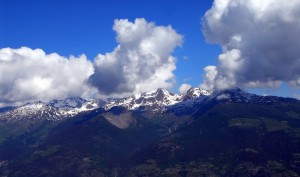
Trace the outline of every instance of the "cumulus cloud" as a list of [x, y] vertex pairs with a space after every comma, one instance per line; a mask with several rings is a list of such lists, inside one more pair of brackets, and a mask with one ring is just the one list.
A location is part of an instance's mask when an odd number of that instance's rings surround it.
[[243, 87], [268, 87], [275, 88], [280, 86], [282, 82], [286, 82], [295, 87], [300, 87], [300, 37], [299, 33], [300, 29], [300, 0], [294, 0], [285, 1], [279, 0], [263, 0], [265, 1], [250, 0], [246, 1], [242, 0], [215, 0], [211, 9], [205, 15], [203, 19], [203, 32], [205, 37], [208, 42], [221, 45], [223, 53], [218, 58], [219, 62], [219, 66], [209, 66], [204, 69], [206, 73], [204, 82], [201, 86], [208, 88], [223, 89], [236, 86]]
[[200, 85], [200, 87], [210, 90], [214, 89], [214, 82], [218, 73], [217, 68], [216, 66], [206, 66], [204, 69], [205, 74], [205, 78], [204, 82]]
[[125, 19], [115, 20], [113, 29], [116, 33], [116, 39], [119, 44], [111, 53], [107, 53], [104, 55], [99, 54], [94, 61], [95, 73], [90, 77], [89, 81], [93, 86], [97, 87], [101, 94], [113, 96], [117, 96], [152, 90], [158, 88], [165, 88], [167, 89], [173, 86], [175, 81], [175, 76], [173, 72], [176, 68], [176, 60], [171, 54], [176, 47], [181, 45], [182, 41], [182, 36], [177, 33], [171, 26], [158, 26], [151, 22], [148, 22], [144, 19], [136, 19], [133, 23]]
[[81, 96], [86, 97], [94, 91], [87, 83], [88, 77], [94, 73], [93, 64], [87, 59], [85, 55], [82, 55], [76, 58], [72, 56], [70, 58], [66, 58], [55, 53], [49, 54], [45, 54], [44, 50], [38, 49], [34, 50], [26, 47], [23, 47], [18, 49], [4, 48], [0, 50], [0, 105], [23, 104], [27, 102], [35, 101], [39, 100], [46, 101], [73, 96]]
[[182, 84], [179, 88], [179, 90], [178, 90], [180, 94], [185, 94], [192, 86], [189, 84], [183, 83], [185, 84]]
[[176, 68], [176, 60], [171, 54], [176, 47], [181, 45], [183, 37], [176, 32], [171, 26], [158, 26], [143, 19], [137, 19], [133, 22], [124, 19], [115, 21], [113, 29], [116, 33], [116, 39], [119, 44], [112, 52], [104, 55], [99, 54], [93, 61], [88, 60], [85, 55], [78, 56], [64, 57], [56, 53], [46, 54], [42, 49], [32, 49], [24, 47], [18, 49], [6, 48], [0, 49], [0, 107], [11, 105], [18, 105], [39, 100], [44, 101], [49, 101], [55, 99], [62, 99], [67, 97], [78, 96], [86, 98], [97, 97], [120, 97], [130, 95], [134, 93], [160, 88], [171, 88], [175, 83], [175, 76], [173, 72]]

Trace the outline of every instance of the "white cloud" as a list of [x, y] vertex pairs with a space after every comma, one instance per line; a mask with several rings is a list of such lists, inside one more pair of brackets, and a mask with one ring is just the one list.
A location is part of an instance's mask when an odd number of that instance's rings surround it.
[[242, 0], [215, 0], [213, 6], [205, 15], [203, 19], [203, 32], [207, 41], [211, 43], [221, 44], [223, 52], [219, 57], [219, 65], [214, 68], [212, 67], [206, 68], [205, 80], [202, 85], [210, 88], [221, 89], [237, 86], [242, 87], [279, 87], [282, 82], [286, 82], [293, 86], [300, 87], [300, 52], [299, 48], [300, 44], [300, 0], [290, 0], [286, 3], [281, 0], [263, 0], [265, 1], [250, 0], [246, 1]]
[[189, 84], [183, 83], [185, 84], [182, 84], [179, 88], [179, 90], [178, 90], [180, 94], [185, 94], [192, 86]]
[[151, 22], [148, 22], [144, 19], [137, 19], [133, 22], [129, 22], [126, 18], [119, 20], [115, 20], [113, 28], [117, 35], [116, 39], [119, 44], [112, 52], [104, 55], [99, 54], [94, 62], [95, 72], [90, 78], [90, 83], [96, 87], [97, 87], [101, 94], [112, 96], [118, 96], [141, 92], [159, 88], [171, 88], [174, 84], [175, 80], [175, 76], [173, 72], [176, 68], [176, 63], [175, 59], [171, 54], [176, 47], [181, 45], [182, 41], [182, 36], [177, 33], [171, 26], [158, 26]]
[[62, 57], [55, 53], [49, 54], [45, 54], [44, 50], [38, 49], [33, 50], [27, 47], [23, 47], [18, 49], [4, 48], [0, 50], [0, 105], [21, 104], [28, 102], [40, 100], [45, 101], [73, 96], [80, 96], [87, 97], [93, 89], [86, 84], [89, 77], [94, 71], [92, 63], [88, 61], [85, 55], [82, 55], [77, 58], [72, 56], [69, 58]]
[[201, 85], [200, 83], [200, 87], [206, 89], [210, 90], [214, 89], [215, 79], [218, 73], [217, 68], [216, 66], [206, 66], [204, 69], [205, 74], [204, 79], [204, 81]]
[[225, 100], [230, 98], [230, 95], [226, 94], [223, 94], [219, 95], [215, 98], [218, 100]]
[[143, 19], [137, 19], [132, 23], [125, 19], [123, 20], [116, 20], [113, 28], [117, 35], [116, 39], [119, 44], [112, 52], [104, 55], [99, 54], [94, 60], [94, 62], [88, 60], [84, 54], [78, 57], [72, 56], [68, 58], [59, 55], [55, 53], [47, 54], [41, 49], [32, 49], [24, 47], [18, 49], [6, 48], [0, 49], [0, 107], [7, 105], [18, 105], [39, 100], [46, 101], [74, 96], [80, 96], [85, 98], [98, 97], [120, 97], [130, 95], [139, 92], [146, 91], [158, 88], [171, 88], [175, 83], [175, 76], [173, 72], [176, 68], [176, 59], [171, 54], [176, 47], [181, 45], [183, 37], [176, 32], [171, 26], [158, 26]]

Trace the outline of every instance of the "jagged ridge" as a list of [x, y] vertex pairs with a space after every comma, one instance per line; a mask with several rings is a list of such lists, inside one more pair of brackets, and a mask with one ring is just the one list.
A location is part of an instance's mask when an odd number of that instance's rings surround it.
[[69, 98], [62, 100], [55, 100], [48, 102], [50, 103], [45, 103], [40, 101], [32, 103], [29, 103], [11, 110], [10, 111], [6, 111], [1, 114], [0, 112], [0, 116], [1, 120], [12, 121], [27, 119], [45, 119], [55, 121], [63, 119], [72, 117], [82, 112], [87, 111], [93, 110], [99, 108], [100, 106], [99, 102], [93, 100], [89, 101], [77, 97], [75, 98]]
[[0, 119], [7, 121], [27, 119], [45, 119], [55, 121], [76, 116], [80, 113], [97, 109], [102, 108], [107, 111], [115, 107], [122, 107], [128, 110], [137, 110], [141, 109], [153, 113], [161, 113], [168, 110], [172, 110], [176, 112], [180, 112], [180, 110], [185, 110], [190, 109], [202, 103], [213, 101], [239, 102], [261, 104], [268, 104], [282, 100], [283, 98], [271, 96], [261, 96], [249, 93], [246, 92], [238, 88], [221, 91], [211, 91], [199, 88], [190, 88], [186, 94], [174, 94], [164, 89], [160, 89], [131, 96], [131, 97], [120, 99], [115, 99], [111, 101], [87, 100], [78, 97], [68, 98], [61, 100], [55, 100], [45, 103], [40, 101], [14, 108], [4, 109], [3, 107], [0, 111]]

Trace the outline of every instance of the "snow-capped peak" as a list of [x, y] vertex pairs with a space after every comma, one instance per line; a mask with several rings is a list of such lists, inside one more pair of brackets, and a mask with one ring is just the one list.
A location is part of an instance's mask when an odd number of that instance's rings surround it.
[[[94, 110], [98, 108], [102, 108], [107, 111], [114, 107], [122, 107], [128, 110], [137, 110], [138, 112], [157, 113], [161, 114], [166, 111], [170, 111], [173, 113], [180, 114], [184, 112], [190, 113], [190, 111], [210, 101], [242, 103], [268, 104], [278, 102], [279, 102], [285, 98], [268, 96], [266, 97], [248, 93], [238, 88], [213, 92], [211, 91], [199, 88], [192, 88], [188, 90], [186, 94], [174, 94], [164, 89], [159, 89], [131, 96], [131, 97], [120, 99], [108, 99], [107, 102], [103, 102], [92, 100], [86, 100], [78, 97], [68, 98], [61, 100], [54, 100], [47, 103], [39, 101], [33, 103], [29, 103], [19, 107], [4, 108], [0, 109], [0, 121], [15, 121], [27, 119], [33, 120], [36, 119], [45, 119], [54, 121], [72, 117], [83, 112]], [[293, 101], [292, 99], [287, 101]]]
[[70, 97], [72, 98], [67, 98], [63, 100], [54, 100], [50, 102], [49, 101], [49, 105], [60, 108], [72, 108], [81, 107], [83, 104], [87, 102], [87, 100], [85, 100], [79, 97]]
[[187, 99], [196, 98], [200, 97], [204, 95], [207, 96], [211, 94], [211, 91], [209, 91], [202, 89], [198, 88], [194, 88], [190, 89], [187, 93], [183, 95], [181, 94], [175, 94], [171, 93], [165, 89], [160, 88], [160, 89], [150, 91], [135, 95], [131, 97], [117, 100], [114, 101], [106, 104], [105, 109], [108, 110], [112, 108], [112, 107], [119, 106], [124, 107], [130, 110], [134, 110], [141, 107], [151, 107], [153, 111], [158, 110], [162, 110], [167, 106], [169, 106], [177, 104], [187, 100]]
[[41, 102], [37, 102], [18, 107], [8, 111], [0, 113], [0, 119], [8, 120], [9, 119], [14, 119], [18, 120], [28, 118], [37, 119], [41, 119], [58, 120], [75, 116], [82, 112], [93, 110], [101, 107], [108, 110], [114, 107], [123, 107], [129, 110], [135, 110], [141, 108], [144, 110], [148, 110], [152, 112], [161, 112], [167, 109], [167, 107], [175, 105], [189, 105], [196, 100], [201, 101], [201, 99], [211, 94], [211, 92], [203, 89], [197, 88], [192, 88], [185, 94], [175, 94], [171, 93], [165, 89], [159, 89], [143, 93], [126, 98], [120, 99], [111, 99], [104, 103], [99, 101], [91, 100], [86, 100], [79, 97], [74, 97], [68, 98], [61, 100], [54, 100], [47, 103]]
[[130, 110], [134, 110], [140, 107], [145, 106], [155, 106], [159, 107], [166, 106], [171, 104], [175, 104], [174, 102], [175, 100], [179, 101], [181, 99], [177, 99], [182, 96], [173, 94], [164, 89], [159, 89], [150, 91], [135, 95], [128, 98], [120, 99], [106, 104], [105, 109], [108, 110], [113, 107], [118, 106], [124, 107]]
[[14, 120], [20, 120], [28, 118], [37, 119], [58, 120], [66, 118], [72, 117], [82, 112], [83, 112], [96, 109], [100, 107], [100, 104], [97, 102], [92, 100], [90, 101], [77, 97], [73, 98], [67, 98], [63, 100], [55, 100], [48, 102], [50, 103], [45, 103], [40, 101], [32, 103], [29, 103], [11, 110], [0, 114], [0, 119], [9, 121], [13, 119]]
[[187, 91], [186, 95], [188, 95], [193, 98], [199, 97], [203, 95], [207, 96], [211, 95], [212, 91], [207, 90], [200, 88], [191, 88]]

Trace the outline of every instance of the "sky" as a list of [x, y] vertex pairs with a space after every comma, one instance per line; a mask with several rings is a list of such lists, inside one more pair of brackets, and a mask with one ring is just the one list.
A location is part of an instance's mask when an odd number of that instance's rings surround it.
[[133, 0], [72, 0], [29, 0], [25, 1], [17, 0], [0, 0], [0, 105], [13, 104], [21, 104], [29, 101], [58, 99], [71, 96], [94, 97], [120, 97], [161, 87], [177, 92], [184, 93], [188, 88], [200, 86], [209, 89], [224, 89], [237, 86], [254, 93], [275, 95], [291, 97], [299, 97], [298, 87], [300, 83], [300, 65], [298, 49], [300, 45], [297, 34], [300, 28], [300, 3], [295, 0], [289, 0], [289, 4], [282, 0], [267, 0], [263, 2], [235, 0]]
[[0, 48], [8, 47], [17, 48], [24, 46], [34, 49], [39, 48], [43, 49], [47, 53], [57, 53], [63, 56], [86, 54], [89, 59], [93, 60], [99, 53], [103, 54], [112, 51], [116, 45], [115, 34], [112, 28], [115, 19], [127, 19], [132, 21], [138, 18], [144, 18], [150, 22], [154, 22], [158, 25], [170, 25], [180, 34], [184, 36], [184, 46], [177, 48], [174, 52], [177, 59], [177, 68], [175, 72], [178, 80], [178, 85], [185, 80], [189, 80], [191, 84], [197, 86], [202, 79], [201, 71], [203, 67], [209, 64], [214, 63], [220, 51], [220, 47], [216, 45], [207, 45], [201, 32], [201, 19], [207, 9], [211, 7], [212, 1], [206, 0], [202, 2], [197, 0], [165, 0], [161, 1], [139, 0], [76, 0], [72, 1], [64, 0], [44, 0], [46, 1], [32, 0], [25, 1], [17, 0], [0, 0]]

